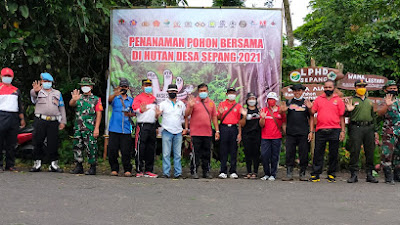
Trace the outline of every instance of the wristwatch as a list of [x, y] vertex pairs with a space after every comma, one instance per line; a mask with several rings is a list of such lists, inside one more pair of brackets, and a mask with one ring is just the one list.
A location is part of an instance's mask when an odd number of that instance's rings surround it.
[[217, 132], [216, 130], [216, 133], [220, 133], [219, 129]]

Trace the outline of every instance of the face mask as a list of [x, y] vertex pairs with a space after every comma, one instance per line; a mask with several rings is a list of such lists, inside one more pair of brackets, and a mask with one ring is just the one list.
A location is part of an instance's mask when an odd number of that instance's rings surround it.
[[177, 95], [177, 93], [168, 93], [170, 99], [175, 99]]
[[324, 91], [326, 95], [327, 97], [328, 95], [328, 97], [332, 95], [334, 91], [332, 90], [326, 90]]
[[45, 89], [50, 89], [52, 86], [52, 82], [43, 82], [42, 87]]
[[126, 95], [127, 91], [127, 89], [121, 89], [121, 93], [122, 95]]
[[203, 99], [207, 98], [208, 94], [207, 92], [200, 92], [199, 95], [200, 98]]
[[152, 87], [145, 87], [144, 89], [145, 93], [149, 94], [152, 93]]
[[2, 77], [2, 82], [6, 84], [11, 84], [11, 83], [13, 79], [12, 77]]
[[358, 88], [356, 91], [357, 94], [361, 96], [365, 95], [366, 91], [366, 88]]
[[256, 100], [248, 100], [247, 103], [249, 106], [255, 106], [257, 102]]
[[236, 99], [236, 95], [234, 94], [228, 94], [227, 98], [228, 96], [228, 100], [233, 101]]
[[91, 91], [91, 88], [87, 86], [83, 86], [82, 88], [81, 86], [81, 89], [83, 93], [87, 93]]
[[387, 91], [387, 93], [393, 95], [393, 96], [397, 96], [398, 95], [398, 91], [390, 90], [392, 91]]
[[276, 100], [274, 99], [268, 99], [267, 102], [270, 107], [272, 107], [276, 105]]

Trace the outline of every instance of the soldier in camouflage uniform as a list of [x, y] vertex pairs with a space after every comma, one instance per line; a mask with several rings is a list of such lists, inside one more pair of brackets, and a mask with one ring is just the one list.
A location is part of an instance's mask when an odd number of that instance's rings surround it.
[[74, 126], [74, 142], [73, 140], [74, 148], [74, 156], [76, 163], [76, 168], [70, 172], [73, 174], [83, 174], [83, 150], [85, 150], [88, 158], [88, 162], [91, 166], [89, 170], [84, 174], [89, 175], [96, 175], [96, 157], [98, 148], [97, 145], [97, 138], [99, 135], [99, 128], [101, 121], [103, 109], [100, 98], [91, 93], [94, 84], [89, 77], [84, 77], [79, 84], [83, 93], [81, 95], [79, 90], [74, 90], [71, 94], [72, 98], [69, 104], [72, 107], [76, 107], [76, 116]]
[[[400, 103], [397, 97], [398, 93], [398, 88], [396, 82], [392, 80], [390, 80], [385, 84], [384, 89], [385, 93], [387, 93], [383, 104], [378, 111], [378, 115], [383, 116], [384, 118], [384, 123], [382, 133], [382, 139], [383, 143], [382, 148], [382, 161], [383, 169], [385, 176], [385, 182], [390, 184], [394, 184], [394, 181], [400, 182], [400, 145], [399, 141], [400, 131]], [[394, 169], [394, 177], [392, 174], [392, 169]]]

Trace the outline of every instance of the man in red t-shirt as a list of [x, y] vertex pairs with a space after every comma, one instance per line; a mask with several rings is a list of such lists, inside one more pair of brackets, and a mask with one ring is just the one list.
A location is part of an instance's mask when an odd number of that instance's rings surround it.
[[227, 99], [219, 104], [218, 109], [218, 118], [220, 121], [221, 136], [220, 147], [220, 155], [221, 167], [220, 171], [219, 178], [224, 179], [228, 177], [227, 172], [227, 167], [228, 153], [231, 156], [230, 161], [230, 178], [238, 179], [236, 171], [237, 156], [238, 144], [241, 140], [241, 128], [238, 124], [241, 118], [241, 112], [242, 106], [235, 101], [236, 97], [236, 89], [232, 87], [229, 87], [226, 94]]
[[278, 167], [280, 150], [281, 149], [282, 131], [286, 125], [286, 115], [277, 104], [277, 102], [279, 99], [278, 95], [274, 92], [270, 92], [267, 96], [267, 106], [262, 109], [260, 115], [260, 125], [262, 129], [261, 134], [262, 141], [261, 142], [261, 158], [265, 174], [260, 180], [264, 180], [275, 181]]
[[345, 136], [345, 125], [344, 118], [345, 106], [341, 98], [336, 94], [334, 94], [335, 84], [333, 80], [327, 80], [324, 85], [324, 93], [315, 100], [312, 107], [312, 114], [317, 113], [317, 120], [314, 155], [313, 162], [313, 170], [310, 181], [315, 182], [320, 182], [320, 175], [323, 170], [324, 155], [327, 141], [329, 144], [329, 159], [328, 182], [336, 182], [335, 177], [338, 161], [338, 152], [339, 142], [343, 140]]
[[154, 166], [154, 161], [156, 146], [157, 139], [156, 138], [156, 119], [156, 98], [153, 94], [152, 81], [148, 79], [144, 79], [142, 82], [142, 90], [143, 92], [134, 98], [132, 106], [133, 111], [136, 113], [137, 123], [135, 139], [135, 149], [136, 173], [136, 177], [145, 177], [156, 178], [159, 176], [153, 172]]
[[[190, 95], [185, 114], [186, 117], [191, 116], [190, 123], [190, 132], [193, 148], [191, 155], [191, 174], [193, 179], [199, 179], [197, 171], [201, 161], [202, 166], [203, 178], [211, 179], [210, 168], [211, 147], [212, 139], [212, 122], [216, 131], [215, 140], [219, 140], [220, 134], [215, 103], [208, 97], [208, 88], [207, 84], [203, 83], [198, 85], [198, 89], [199, 97], [194, 98]], [[185, 130], [189, 129], [187, 121], [185, 124]]]

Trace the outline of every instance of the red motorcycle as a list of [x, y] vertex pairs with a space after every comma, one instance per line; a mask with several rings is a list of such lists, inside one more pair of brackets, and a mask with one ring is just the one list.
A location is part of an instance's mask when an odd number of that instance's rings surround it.
[[29, 126], [24, 128], [20, 128], [19, 132], [17, 136], [16, 154], [16, 157], [21, 158], [27, 159], [31, 159], [32, 157], [32, 153], [34, 148], [33, 143], [33, 130], [34, 130], [32, 126]]

